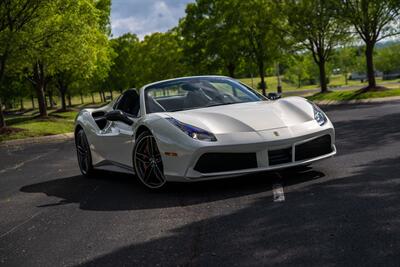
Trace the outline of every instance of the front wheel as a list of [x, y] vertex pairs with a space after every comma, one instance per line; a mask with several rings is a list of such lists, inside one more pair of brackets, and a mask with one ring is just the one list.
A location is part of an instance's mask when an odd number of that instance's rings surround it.
[[148, 132], [144, 132], [137, 138], [133, 153], [133, 163], [136, 174], [143, 184], [147, 187], [151, 189], [157, 189], [162, 187], [165, 185], [166, 181], [163, 171], [163, 165], [160, 152], [159, 151], [154, 136]]
[[88, 177], [92, 175], [94, 171], [92, 163], [91, 153], [89, 144], [86, 136], [83, 129], [81, 129], [77, 132], [75, 141], [77, 153], [77, 157], [80, 170], [83, 175]]

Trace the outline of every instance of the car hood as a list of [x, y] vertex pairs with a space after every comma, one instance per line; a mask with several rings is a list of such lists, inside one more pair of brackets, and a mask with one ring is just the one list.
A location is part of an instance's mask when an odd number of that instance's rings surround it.
[[166, 115], [188, 124], [196, 126], [216, 134], [230, 133], [235, 132], [242, 132], [261, 131], [287, 127], [313, 120], [313, 110], [311, 106], [305, 99], [299, 98], [287, 98], [274, 101], [265, 101], [242, 103], [182, 111], [167, 113]]

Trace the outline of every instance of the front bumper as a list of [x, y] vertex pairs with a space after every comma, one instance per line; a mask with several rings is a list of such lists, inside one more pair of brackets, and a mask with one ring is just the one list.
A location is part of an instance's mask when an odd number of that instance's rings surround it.
[[[335, 135], [333, 127], [330, 122], [322, 128], [314, 122], [306, 122], [301, 128], [297, 127], [288, 127], [256, 132], [251, 132], [237, 133], [222, 135], [217, 135], [218, 142], [200, 142], [186, 143], [179, 146], [173, 146], [169, 143], [162, 143], [161, 139], [159, 145], [162, 152], [171, 151], [177, 152], [178, 156], [174, 157], [163, 155], [164, 173], [168, 181], [195, 181], [225, 178], [253, 173], [286, 168], [308, 164], [320, 160], [331, 157], [336, 154], [335, 139]], [[196, 171], [195, 165], [204, 153], [255, 153], [257, 163], [255, 168], [250, 168], [228, 171], [211, 172], [203, 173]], [[296, 160], [296, 152], [295, 147], [299, 145], [316, 139], [329, 134], [331, 142], [331, 149], [328, 153], [314, 157], [301, 160]], [[270, 165], [269, 154], [270, 151], [275, 151], [282, 149], [292, 149], [290, 161], [280, 164]]]

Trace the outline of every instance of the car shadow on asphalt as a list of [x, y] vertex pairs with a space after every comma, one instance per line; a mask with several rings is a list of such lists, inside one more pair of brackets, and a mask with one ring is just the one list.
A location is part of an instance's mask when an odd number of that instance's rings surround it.
[[319, 183], [314, 183], [301, 190], [290, 192], [290, 199], [282, 203], [272, 203], [270, 198], [262, 197], [247, 206], [229, 213], [211, 216], [186, 224], [178, 226], [161, 237], [150, 238], [144, 242], [137, 242], [98, 256], [91, 260], [84, 262], [78, 266], [155, 266], [160, 265], [171, 266], [316, 266], [397, 266], [400, 259], [400, 235], [399, 218], [400, 203], [399, 186], [400, 172], [399, 157], [373, 161], [357, 166], [359, 170], [345, 177], [339, 177]]
[[323, 173], [310, 167], [303, 167], [295, 169], [279, 172], [280, 176], [275, 172], [270, 172], [258, 174], [218, 180], [189, 183], [171, 183], [164, 190], [155, 192], [149, 190], [142, 185], [135, 176], [126, 174], [109, 172], [99, 172], [95, 178], [87, 178], [83, 176], [76, 176], [51, 180], [44, 182], [23, 186], [20, 191], [27, 193], [43, 193], [50, 197], [56, 197], [61, 200], [54, 202], [53, 198], [51, 202], [42, 205], [39, 207], [46, 207], [78, 203], [80, 209], [102, 211], [125, 210], [158, 209], [162, 208], [187, 206], [267, 192], [271, 193], [271, 190], [274, 183], [284, 183], [285, 186], [302, 183], [308, 181], [318, 179], [325, 177]]

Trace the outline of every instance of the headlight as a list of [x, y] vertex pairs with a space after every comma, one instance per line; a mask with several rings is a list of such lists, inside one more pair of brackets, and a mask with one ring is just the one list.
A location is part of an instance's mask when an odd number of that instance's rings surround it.
[[320, 126], [322, 126], [327, 122], [327, 118], [323, 111], [315, 104], [311, 102], [309, 103], [313, 106], [314, 114], [314, 118]]
[[185, 133], [192, 138], [197, 140], [204, 141], [217, 141], [216, 137], [211, 133], [207, 131], [197, 127], [181, 122], [173, 118], [166, 118], [167, 120], [176, 126]]

